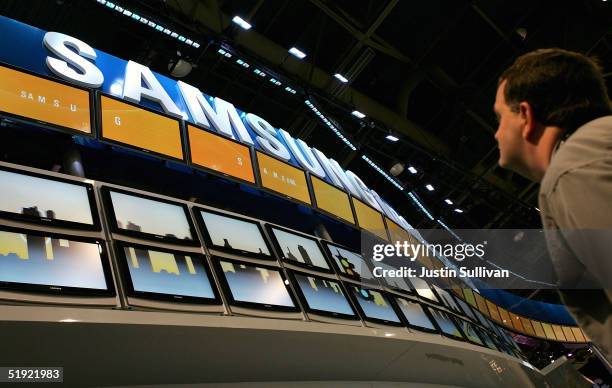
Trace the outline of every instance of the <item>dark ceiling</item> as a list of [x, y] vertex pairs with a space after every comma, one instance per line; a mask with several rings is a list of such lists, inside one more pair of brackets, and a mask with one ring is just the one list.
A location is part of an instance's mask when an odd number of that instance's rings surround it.
[[[497, 167], [497, 150], [493, 136], [496, 126], [492, 108], [498, 76], [518, 55], [536, 48], [560, 47], [597, 56], [603, 65], [609, 91], [611, 86], [612, 54], [612, 3], [600, 0], [554, 1], [522, 0], [427, 1], [371, 0], [198, 0], [137, 1], [119, 0], [115, 3], [199, 41], [202, 47], [195, 49], [91, 0], [17, 0], [0, 2], [0, 14], [43, 28], [73, 35], [106, 52], [150, 66], [153, 70], [168, 74], [168, 62], [180, 54], [198, 66], [184, 79], [207, 93], [231, 101], [240, 109], [256, 113], [339, 161], [346, 168], [355, 172], [417, 227], [433, 226], [405, 195], [413, 190], [434, 215], [455, 228], [516, 228], [540, 226], [537, 205], [537, 185]], [[269, 72], [274, 72], [300, 92], [293, 96], [216, 53], [222, 43], [236, 55]], [[419, 173], [398, 176], [406, 190], [402, 193], [361, 159], [363, 152], [388, 170], [397, 160], [416, 167]], [[360, 149], [352, 152], [305, 106], [303, 92], [316, 101]], [[237, 14], [250, 21], [254, 28], [245, 32], [230, 21]], [[294, 45], [308, 55], [301, 61], [286, 53]], [[331, 76], [338, 72], [348, 76], [349, 84], [341, 84]], [[366, 120], [359, 120], [349, 114], [355, 108], [367, 114]], [[401, 139], [393, 144], [384, 138], [390, 131]], [[436, 187], [432, 193], [424, 188], [429, 183]], [[446, 205], [444, 199], [449, 198], [456, 204]], [[464, 213], [452, 211], [458, 206]]]

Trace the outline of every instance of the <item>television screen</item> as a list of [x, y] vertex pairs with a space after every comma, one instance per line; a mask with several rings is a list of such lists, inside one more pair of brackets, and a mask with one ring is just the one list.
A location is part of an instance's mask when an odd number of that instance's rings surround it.
[[103, 244], [95, 240], [78, 241], [71, 237], [61, 237], [54, 235], [36, 232], [6, 231], [0, 229], [0, 284], [8, 287], [31, 288], [42, 290], [57, 291], [76, 289], [82, 291], [91, 290], [95, 293], [107, 294], [111, 290], [109, 277], [105, 269]]
[[410, 281], [418, 295], [431, 301], [435, 302], [440, 303], [438, 298], [427, 282], [422, 279], [418, 277], [410, 277]]
[[207, 211], [199, 211], [204, 223], [206, 233], [210, 244], [214, 247], [223, 250], [259, 255], [272, 256], [262, 234], [261, 228], [258, 223], [229, 216], [219, 214]]
[[343, 248], [339, 246], [326, 243], [326, 245], [330, 253], [340, 272], [345, 275], [352, 278], [374, 280], [374, 277], [366, 262], [360, 254]]
[[160, 238], [173, 239], [194, 242], [194, 235], [186, 207], [181, 205], [118, 191], [111, 189], [107, 191], [105, 188], [105, 193], [108, 197], [112, 206], [112, 212], [114, 216], [114, 228], [121, 232], [150, 235]]
[[457, 326], [449, 314], [444, 311], [433, 308], [428, 309], [430, 310], [432, 316], [437, 323], [441, 331], [447, 335], [453, 337], [462, 339], [464, 338]]
[[345, 192], [326, 182], [312, 175], [311, 176], [313, 191], [316, 201], [317, 208], [325, 211], [353, 224], [355, 223], [353, 214], [350, 203], [349, 195]]
[[47, 123], [87, 134], [91, 133], [90, 98], [90, 93], [86, 90], [74, 87], [6, 67], [0, 65], [0, 110], [10, 114]]
[[93, 200], [92, 187], [88, 185], [48, 179], [41, 176], [28, 175], [11, 170], [0, 169], [0, 214], [8, 218], [20, 218], [26, 220], [60, 224], [64, 223], [87, 228], [91, 228], [98, 224], [97, 216], [92, 216], [91, 204]]
[[238, 142], [188, 124], [188, 132], [191, 162], [195, 165], [216, 171], [222, 174], [237, 178], [251, 183], [255, 183], [254, 173], [251, 159], [250, 148]]
[[403, 298], [396, 298], [396, 300], [400, 310], [409, 324], [411, 326], [428, 331], [435, 331], [437, 330], [435, 326], [431, 320], [428, 314], [424, 309], [419, 303], [407, 300]]
[[382, 214], [378, 211], [365, 203], [353, 197], [353, 203], [358, 222], [360, 227], [368, 231], [385, 240], [388, 240], [387, 232], [384, 223]]
[[295, 310], [296, 305], [291, 295], [279, 270], [248, 263], [219, 259], [219, 263], [222, 274], [222, 279], [224, 280], [232, 300], [238, 304], [253, 304], [262, 305], [268, 307], [280, 307]]
[[452, 310], [453, 310], [458, 313], [461, 313], [462, 311], [458, 305], [455, 301], [452, 295], [447, 291], [435, 285], [433, 285], [434, 288], [437, 294], [442, 301], [445, 306]]
[[457, 303], [458, 303], [462, 310], [464, 314], [474, 321], [474, 322], [478, 322], [478, 320], [475, 314], [470, 306], [465, 302], [459, 298], [456, 298]]
[[129, 273], [129, 277], [132, 289], [136, 295], [151, 296], [158, 296], [163, 299], [167, 299], [191, 301], [195, 298], [200, 299], [217, 300], [218, 298], [213, 287], [205, 261], [204, 256], [175, 251], [160, 250], [137, 245], [122, 245], [120, 249]]
[[356, 315], [345, 295], [339, 282], [318, 277], [297, 273], [293, 273], [294, 277], [309, 309], [319, 313], [328, 313], [328, 315], [341, 315], [356, 318]]
[[478, 310], [474, 308], [475, 309], [472, 309], [474, 313], [477, 317], [480, 324], [492, 330], [494, 330], [494, 325]]
[[366, 319], [378, 320], [387, 323], [401, 324], [401, 321], [397, 315], [389, 299], [379, 291], [362, 288], [354, 286], [348, 286], [364, 314]]
[[129, 146], [148, 152], [152, 152], [157, 154], [175, 159], [184, 160], [183, 152], [182, 139], [179, 121], [174, 119], [107, 96], [101, 96], [101, 118], [102, 130], [101, 138]]
[[273, 191], [308, 204], [311, 204], [310, 196], [305, 172], [302, 170], [268, 155], [258, 151], [256, 152], [262, 186]]
[[486, 346], [493, 350], [498, 350], [498, 348], [489, 333], [482, 329], [478, 329], [480, 335]]
[[467, 339], [471, 342], [480, 345], [485, 345], [479, 336], [477, 331], [477, 327], [468, 321], [460, 319], [455, 320], [458, 322], [461, 329]]
[[[384, 285], [392, 289], [402, 291], [409, 293], [413, 293], [411, 286], [407, 278], [403, 277], [389, 276], [385, 276], [377, 278]], [[396, 270], [399, 268], [383, 263], [385, 262], [381, 261], [375, 263], [375, 268], [379, 266], [380, 270], [376, 270], [375, 269], [376, 273], [384, 274], [383, 270]]]
[[293, 233], [285, 231], [276, 227], [271, 227], [272, 233], [276, 239], [282, 257], [286, 260], [299, 263], [309, 267], [317, 267], [329, 270], [330, 268], [316, 240]]

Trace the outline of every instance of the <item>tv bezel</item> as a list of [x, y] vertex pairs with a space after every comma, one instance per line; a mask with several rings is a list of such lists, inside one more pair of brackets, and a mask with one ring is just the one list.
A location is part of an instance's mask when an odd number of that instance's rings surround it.
[[95, 138], [97, 126], [93, 124], [96, 122], [96, 111], [94, 94], [91, 89], [85, 88], [68, 82], [59, 78], [43, 74], [41, 74], [4, 62], [0, 61], [0, 66], [29, 75], [76, 89], [87, 92], [89, 103], [88, 107], [89, 113], [90, 132], [84, 132], [69, 127], [51, 123], [46, 121], [1, 110], [0, 114], [13, 119], [40, 127], [48, 128], [59, 132], [91, 138]]
[[[222, 300], [216, 285], [210, 268], [204, 255], [200, 253], [187, 252], [173, 249], [161, 248], [140, 244], [126, 242], [115, 240], [115, 253], [117, 256], [118, 267], [121, 279], [126, 287], [126, 295], [129, 297], [158, 301], [173, 302], [183, 304], [216, 305], [222, 305]], [[135, 290], [124, 249], [129, 247], [139, 249], [145, 249], [151, 251], [157, 251], [167, 253], [177, 253], [201, 260], [214, 295], [213, 298], [200, 297], [162, 293], [146, 291]]]
[[[430, 285], [430, 287], [434, 293], [439, 299], [441, 305], [451, 312], [459, 315], [463, 314], [462, 308], [457, 303], [454, 299], [454, 297], [449, 291], [442, 288], [436, 284]], [[441, 294], [438, 290], [439, 289], [442, 291], [447, 293], [451, 299], [456, 305], [457, 309], [451, 306]]]
[[[272, 224], [266, 223], [265, 227], [271, 237], [272, 243], [275, 249], [277, 250], [279, 258], [285, 263], [311, 270], [319, 272], [329, 273], [334, 274], [334, 269], [330, 263], [325, 251], [317, 238], [303, 233], [297, 232], [287, 228]], [[274, 228], [284, 232], [298, 236], [298, 237], [313, 241], [319, 249], [322, 256], [329, 268], [325, 268], [289, 259], [284, 256], [284, 252], [278, 241], [278, 239], [274, 232]]]
[[439, 306], [446, 308], [446, 305], [442, 302], [441, 298], [431, 284], [425, 280], [419, 277], [423, 282], [425, 282], [428, 287], [434, 295], [437, 300], [433, 300], [426, 297], [418, 293], [417, 288], [412, 282], [413, 277], [409, 278], [410, 283], [413, 287], [414, 293], [415, 296], [421, 300], [434, 305]]
[[439, 329], [439, 333], [444, 336], [451, 339], [466, 342], [468, 342], [462, 330], [455, 321], [453, 314], [439, 308], [432, 306], [427, 307], [432, 310], [436, 310], [444, 314], [449, 317], [449, 318], [453, 324], [457, 329], [461, 336], [459, 337], [453, 335], [445, 332], [442, 327], [437, 321], [433, 315], [433, 312], [430, 312], [433, 318]]
[[[405, 327], [405, 324], [401, 316], [401, 312], [399, 312], [394, 300], [389, 294], [382, 290], [368, 287], [361, 285], [350, 283], [344, 283], [347, 294], [362, 317], [364, 321], [374, 323], [397, 327]], [[387, 300], [393, 311], [396, 315], [399, 321], [399, 322], [390, 321], [385, 319], [377, 318], [373, 318], [366, 315], [357, 298], [353, 293], [350, 287], [354, 287], [371, 291], [379, 292]]]
[[[273, 249], [264, 232], [264, 229], [259, 221], [253, 220], [235, 215], [224, 213], [220, 211], [204, 208], [197, 206], [192, 207], [199, 228], [202, 233], [206, 247], [216, 251], [251, 258], [276, 262], [276, 258]], [[226, 248], [222, 246], [216, 245], [213, 242], [203, 217], [201, 213], [202, 211], [228, 218], [253, 224], [257, 227], [269, 253], [268, 255], [234, 248]]]
[[[226, 297], [230, 307], [232, 306], [258, 310], [263, 311], [286, 312], [289, 313], [301, 312], [300, 306], [296, 297], [287, 283], [288, 282], [287, 278], [283, 272], [282, 268], [267, 265], [255, 264], [251, 262], [243, 261], [220, 256], [213, 256], [212, 259], [214, 269], [218, 277], [222, 292]], [[221, 266], [221, 261], [225, 261], [237, 265], [243, 265], [267, 269], [268, 270], [278, 272], [284, 284], [288, 294], [294, 305], [294, 307], [255, 302], [243, 301], [239, 301], [235, 299], [231, 290], [229, 283]]]
[[[345, 288], [343, 287], [342, 282], [337, 279], [331, 279], [321, 276], [314, 275], [310, 273], [293, 270], [287, 270], [290, 280], [297, 291], [296, 294], [307, 314], [313, 314], [353, 321], [358, 321], [361, 319], [359, 314], [353, 305], [349, 297]], [[336, 283], [339, 285], [347, 302], [354, 314], [353, 315], [312, 308], [308, 302], [302, 290], [296, 277], [296, 274], [302, 276], [311, 277]]]
[[[109, 227], [112, 233], [152, 241], [179, 245], [196, 246], [201, 246], [196, 229], [189, 212], [188, 206], [182, 203], [134, 192], [127, 190], [104, 185], [101, 189], [102, 198], [106, 212], [109, 218]], [[117, 218], [112, 199], [111, 192], [115, 192], [121, 194], [171, 205], [177, 206], [183, 209], [184, 214], [189, 226], [189, 229], [193, 239], [188, 240], [140, 231], [134, 231], [121, 228], [117, 225]]]
[[411, 303], [419, 305], [426, 316], [430, 321], [434, 327], [433, 329], [426, 328], [410, 323], [409, 319], [405, 315], [402, 310], [400, 304], [396, 302], [400, 311], [400, 317], [408, 327], [419, 331], [438, 334], [441, 330], [433, 317], [427, 308], [428, 306], [416, 300], [411, 300], [411, 299], [396, 295], [394, 299], [402, 299]]
[[[470, 321], [466, 319], [464, 319], [460, 317], [455, 316], [454, 318], [456, 322], [464, 336], [467, 342], [480, 346], [488, 348], [478, 329], [480, 328], [477, 325]], [[476, 329], [475, 331], [476, 335], [481, 341], [483, 343], [478, 343], [473, 341], [467, 336], [466, 331], [459, 325], [461, 325], [461, 321], [463, 321], [472, 326]]]
[[22, 292], [42, 294], [57, 296], [110, 297], [114, 297], [117, 295], [110, 263], [108, 251], [106, 247], [106, 241], [101, 238], [76, 236], [43, 231], [35, 231], [22, 228], [0, 225], [0, 231], [4, 232], [22, 234], [55, 239], [61, 239], [70, 241], [94, 244], [98, 244], [102, 269], [107, 288], [105, 290], [90, 288], [65, 286], [48, 284], [44, 285], [29, 283], [19, 283], [0, 280], [0, 289]]
[[[371, 271], [366, 260], [362, 256], [361, 252], [358, 252], [339, 244], [334, 243], [330, 241], [324, 240], [322, 244], [325, 253], [328, 257], [328, 262], [331, 262], [334, 270], [339, 276], [359, 282], [363, 282], [365, 279], [365, 282], [373, 281], [380, 285], [380, 281], [379, 283], [374, 276], [373, 271]], [[372, 280], [367, 279], [360, 276], [352, 276], [346, 273], [339, 265], [335, 260], [329, 247], [330, 245], [336, 247], [340, 248], [361, 256], [364, 263], [368, 269], [372, 274]]]
[[76, 181], [65, 178], [51, 176], [40, 173], [0, 165], [0, 170], [11, 173], [63, 183], [77, 185], [85, 188], [86, 192], [92, 219], [92, 224], [83, 223], [71, 221], [55, 219], [50, 219], [46, 217], [37, 217], [16, 213], [4, 211], [0, 210], [0, 217], [5, 219], [22, 222], [32, 223], [45, 226], [72, 229], [77, 229], [89, 231], [101, 231], [100, 214], [99, 216], [93, 185], [84, 182]]

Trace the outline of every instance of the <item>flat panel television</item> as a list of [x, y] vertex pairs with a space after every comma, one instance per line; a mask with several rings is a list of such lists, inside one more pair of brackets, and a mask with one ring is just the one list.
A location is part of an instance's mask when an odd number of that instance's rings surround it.
[[413, 287], [418, 295], [426, 299], [437, 303], [441, 303], [439, 299], [435, 293], [430, 287], [428, 283], [424, 280], [418, 277], [409, 277], [411, 283], [412, 283]]
[[205, 257], [202, 255], [162, 249], [133, 244], [119, 243], [118, 248], [119, 257], [123, 260], [121, 266], [125, 278], [129, 287], [130, 295], [153, 299], [169, 300], [174, 302], [220, 304], [220, 299], [212, 281]]
[[458, 324], [465, 337], [468, 341], [478, 345], [485, 346], [485, 344], [480, 337], [476, 326], [468, 321], [463, 319], [457, 319], [455, 320]]
[[82, 229], [100, 229], [100, 225], [94, 199], [93, 189], [92, 185], [65, 180], [49, 179], [37, 174], [2, 168], [0, 170], [0, 217], [40, 223], [51, 226], [57, 226], [74, 227]]
[[420, 330], [430, 332], [437, 332], [437, 329], [426, 307], [423, 306], [417, 302], [407, 300], [406, 298], [397, 297], [396, 299], [399, 309], [410, 327]]
[[222, 286], [226, 294], [232, 305], [268, 310], [291, 311], [299, 311], [297, 302], [288, 287], [288, 283], [278, 268], [269, 267], [231, 260], [219, 258], [215, 263]]
[[348, 300], [339, 282], [321, 277], [314, 276], [293, 271], [292, 275], [303, 298], [304, 304], [309, 312], [318, 314], [327, 315], [338, 318], [359, 319]]
[[385, 240], [388, 240], [387, 232], [385, 226], [382, 214], [378, 211], [365, 203], [353, 197], [352, 199], [359, 226], [364, 229]]
[[0, 110], [6, 113], [82, 133], [87, 134], [92, 133], [90, 107], [90, 95], [89, 91], [6, 67], [0, 65]]
[[311, 201], [305, 172], [298, 168], [292, 166], [287, 163], [265, 154], [258, 151], [256, 152], [259, 169], [259, 173], [261, 180], [261, 185], [265, 188], [310, 205]]
[[39, 291], [58, 294], [93, 295], [114, 295], [114, 289], [103, 241], [99, 240], [63, 236], [47, 233], [36, 232], [3, 227], [0, 231], [0, 287], [28, 291]]
[[446, 290], [439, 287], [435, 285], [433, 285], [433, 287], [436, 293], [446, 307], [458, 313], [462, 313], [462, 311], [458, 305], [455, 301], [454, 297]]
[[191, 160], [194, 165], [219, 172], [219, 173], [251, 183], [255, 183], [255, 179], [251, 157], [250, 148], [236, 141], [190, 125], [187, 125]]
[[199, 245], [199, 243], [186, 206], [181, 204], [115, 189], [104, 187], [103, 194], [109, 212], [111, 216], [110, 224], [113, 232], [164, 241]]
[[399, 268], [386, 264], [382, 261], [374, 263], [373, 273], [380, 276], [377, 278], [381, 284], [393, 290], [411, 294], [415, 293], [410, 282], [407, 277], [391, 276], [385, 276], [385, 271], [394, 271]]
[[311, 180], [317, 208], [334, 215], [353, 224], [355, 223], [350, 201], [349, 195], [345, 192], [326, 182], [316, 177], [311, 175]]
[[201, 218], [203, 226], [204, 236], [208, 245], [218, 250], [249, 256], [253, 256], [271, 259], [272, 255], [267, 242], [264, 237], [260, 224], [256, 222], [206, 210], [196, 210]]
[[447, 312], [433, 308], [428, 309], [436, 322], [442, 333], [447, 336], [457, 339], [464, 339], [463, 335], [453, 319]]
[[457, 303], [458, 303], [461, 308], [462, 312], [469, 318], [473, 320], [474, 322], [478, 322], [476, 315], [470, 306], [464, 301], [458, 298], [456, 298]]
[[371, 269], [363, 258], [361, 254], [346, 249], [340, 246], [328, 243], [325, 244], [325, 245], [331, 257], [340, 274], [358, 280], [364, 280], [375, 281], [375, 279]]
[[331, 270], [327, 261], [317, 240], [282, 229], [271, 225], [270, 229], [276, 241], [279, 252], [284, 260], [308, 268], [318, 268], [327, 271]]
[[105, 96], [101, 96], [101, 138], [136, 148], [140, 150], [179, 160], [184, 160], [180, 125], [179, 121], [137, 106]]
[[396, 312], [390, 299], [380, 291], [363, 288], [351, 285], [347, 285], [349, 292], [351, 292], [366, 320], [385, 324], [398, 326], [403, 325], [402, 322]]

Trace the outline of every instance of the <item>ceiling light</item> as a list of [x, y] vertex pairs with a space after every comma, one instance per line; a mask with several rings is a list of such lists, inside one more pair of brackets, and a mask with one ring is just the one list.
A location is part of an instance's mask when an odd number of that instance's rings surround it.
[[540, 212], [540, 209], [538, 207], [534, 207], [535, 210], [539, 212]]
[[302, 59], [306, 57], [306, 54], [297, 48], [295, 47], [293, 47], [289, 49], [289, 53], [300, 59]]
[[240, 17], [238, 16], [234, 16], [232, 20], [233, 22], [245, 30], [247, 30], [251, 29], [252, 25]]
[[365, 117], [366, 115], [359, 111], [355, 110], [352, 113], [352, 115], [360, 119], [366, 118]]
[[408, 171], [412, 174], [417, 174], [417, 172], [416, 168], [415, 168], [412, 166], [411, 165], [408, 169]]
[[347, 83], [348, 81], [349, 80], [342, 75], [338, 73], [337, 73], [333, 76], [342, 82], [343, 83]]
[[453, 205], [453, 202], [449, 199], [445, 199], [445, 202], [449, 205]]
[[430, 184], [428, 184], [424, 187], [429, 191], [434, 191], [434, 187]]
[[457, 208], [453, 210], [457, 213], [463, 213], [463, 210], [458, 208]]
[[399, 139], [399, 138], [390, 134], [386, 136], [386, 139], [393, 142], [397, 142]]
[[400, 162], [396, 162], [390, 169], [390, 173], [394, 176], [398, 176], [404, 171], [405, 167], [406, 166], [402, 163]]

